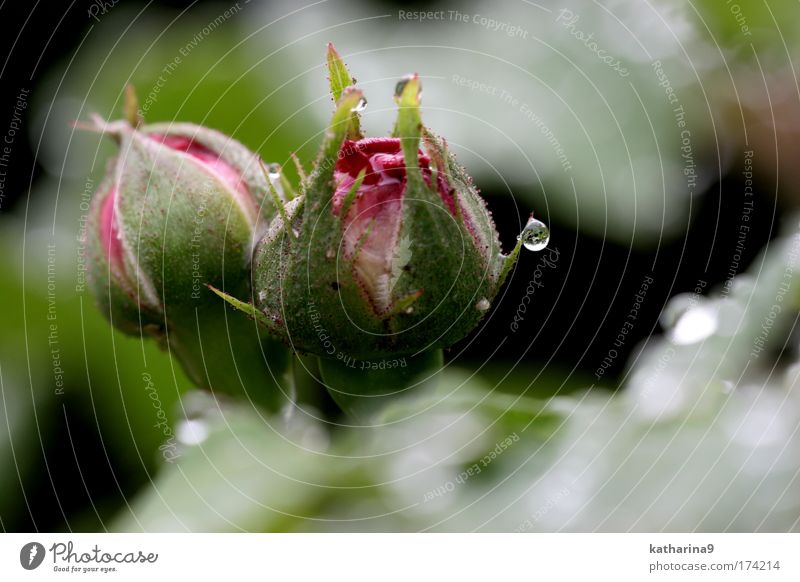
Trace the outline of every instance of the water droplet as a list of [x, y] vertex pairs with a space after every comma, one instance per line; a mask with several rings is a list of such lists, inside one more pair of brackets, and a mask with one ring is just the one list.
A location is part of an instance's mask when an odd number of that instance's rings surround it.
[[708, 338], [717, 330], [718, 324], [717, 310], [708, 306], [698, 306], [690, 309], [680, 316], [672, 330], [670, 336], [672, 342], [679, 345], [687, 345], [699, 342]]
[[191, 446], [200, 444], [207, 439], [209, 432], [209, 428], [206, 422], [196, 419], [187, 419], [178, 424], [175, 431], [176, 437], [180, 442], [186, 445]]
[[266, 290], [260, 290], [258, 294], [258, 301], [262, 303], [266, 301], [268, 294]]
[[414, 308], [411, 306], [409, 306], [403, 311], [407, 314], [411, 314], [414, 312]]
[[333, 259], [335, 256], [335, 252], [332, 248], [328, 248], [325, 255], [327, 259]]
[[365, 97], [361, 97], [358, 102], [356, 106], [351, 109], [351, 112], [360, 113], [364, 111], [366, 109], [367, 105], [367, 101]]
[[404, 90], [407, 84], [411, 78], [410, 76], [406, 76], [396, 83], [394, 94], [395, 99], [399, 99], [401, 97]]
[[550, 239], [550, 233], [548, 227], [542, 222], [532, 217], [528, 222], [518, 238], [522, 240], [523, 245], [527, 250], [534, 251], [540, 251], [546, 248]]
[[475, 305], [476, 309], [482, 312], [484, 312], [488, 310], [491, 306], [489, 300], [485, 298], [481, 298]]
[[280, 177], [281, 169], [280, 165], [276, 163], [268, 164], [268, 175], [271, 180], [278, 179]]
[[[396, 101], [399, 101], [408, 83], [415, 78], [415, 75], [405, 75], [396, 85], [394, 95]], [[418, 99], [421, 99], [422, 92], [420, 83], [418, 93]]]

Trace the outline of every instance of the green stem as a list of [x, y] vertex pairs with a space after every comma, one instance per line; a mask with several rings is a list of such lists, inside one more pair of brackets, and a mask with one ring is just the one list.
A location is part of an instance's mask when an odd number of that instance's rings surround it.
[[320, 374], [331, 396], [344, 412], [357, 421], [368, 421], [370, 417], [394, 400], [405, 395], [411, 391], [432, 386], [437, 378], [437, 373], [443, 365], [443, 355], [441, 350], [433, 350], [414, 356], [399, 356], [375, 360], [357, 360], [352, 358], [332, 359], [319, 358]]
[[297, 403], [298, 407], [310, 406], [321, 412], [326, 406], [328, 397], [325, 391], [325, 387], [319, 382], [319, 358], [312, 355], [301, 355], [297, 354], [294, 358], [293, 368], [294, 376], [294, 382], [297, 393]]
[[290, 368], [290, 353], [281, 343], [267, 337], [265, 332], [257, 328], [254, 322], [235, 310], [227, 308], [227, 318], [197, 316], [197, 321], [184, 327], [169, 329], [169, 350], [181, 364], [189, 377], [198, 387], [207, 389], [215, 393], [224, 393], [234, 396], [244, 396], [256, 404], [272, 411], [278, 411], [287, 401], [289, 387], [282, 385]]

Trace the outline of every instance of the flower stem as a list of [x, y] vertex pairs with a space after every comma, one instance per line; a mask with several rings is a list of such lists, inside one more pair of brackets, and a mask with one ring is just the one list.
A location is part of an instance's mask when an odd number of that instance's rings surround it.
[[169, 350], [180, 362], [190, 379], [199, 386], [215, 393], [224, 393], [235, 396], [244, 396], [256, 404], [268, 410], [277, 411], [288, 401], [288, 387], [281, 385], [290, 366], [290, 353], [283, 345], [267, 336], [265, 332], [256, 328], [254, 323], [241, 313], [230, 309], [225, 319], [197, 317], [196, 329], [192, 330], [190, 326], [170, 329], [168, 337]]
[[370, 417], [396, 398], [401, 397], [409, 390], [417, 391], [423, 388], [431, 387], [437, 379], [437, 375], [443, 364], [443, 355], [441, 350], [432, 350], [413, 356], [399, 356], [389, 359], [376, 360], [334, 359], [319, 358], [320, 374], [332, 398], [347, 415], [358, 421], [368, 421]]

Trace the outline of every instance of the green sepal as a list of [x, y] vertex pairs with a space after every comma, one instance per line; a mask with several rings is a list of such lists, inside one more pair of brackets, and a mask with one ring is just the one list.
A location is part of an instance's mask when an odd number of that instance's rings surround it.
[[144, 124], [144, 120], [139, 105], [138, 99], [133, 85], [128, 84], [125, 91], [124, 110], [124, 114], [125, 118], [132, 127], [137, 128]]
[[234, 308], [250, 317], [265, 327], [269, 327], [269, 319], [253, 305], [217, 289], [211, 285], [206, 285], [210, 290], [225, 301]]
[[396, 124], [396, 137], [400, 137], [406, 167], [407, 185], [412, 186], [423, 183], [422, 177], [419, 167], [418, 155], [422, 124], [420, 112], [420, 82], [416, 74], [406, 79], [401, 93], [398, 97], [398, 114]]
[[334, 103], [338, 103], [343, 92], [347, 87], [352, 86], [354, 82], [339, 54], [332, 43], [328, 43], [327, 48], [327, 63], [329, 74], [330, 88]]
[[269, 174], [263, 162], [259, 161], [262, 172], [266, 179], [269, 187], [270, 196], [284, 225], [288, 229], [287, 232], [291, 237], [292, 233], [290, 227], [290, 222], [283, 202], [277, 190], [269, 177]]
[[357, 195], [358, 191], [361, 186], [366, 175], [366, 169], [362, 169], [357, 176], [348, 192], [345, 196], [340, 209], [339, 214], [340, 227], [339, 231], [341, 234], [343, 225], [352, 204]]
[[123, 135], [121, 156], [124, 162], [119, 168], [117, 180], [117, 217], [125, 253], [126, 270], [136, 281], [150, 304], [158, 302], [166, 318], [177, 322], [194, 316], [196, 310], [215, 302], [211, 293], [203, 293], [206, 283], [236, 295], [244, 294], [249, 283], [248, 268], [254, 215], [238, 202], [221, 178], [192, 157], [168, 147], [135, 130]]
[[436, 164], [442, 164], [455, 204], [456, 218], [472, 236], [476, 248], [483, 258], [488, 273], [495, 286], [489, 298], [494, 296], [501, 285], [499, 275], [503, 268], [505, 258], [503, 254], [495, 225], [484, 200], [475, 186], [471, 178], [449, 150], [446, 141], [425, 128], [424, 139], [426, 152]]
[[[338, 103], [342, 95], [347, 88], [355, 85], [355, 79], [352, 78], [339, 54], [332, 43], [329, 42], [327, 52], [327, 64], [329, 72], [330, 89], [334, 103]], [[363, 138], [360, 128], [359, 114], [353, 110], [351, 113], [351, 124], [348, 130], [348, 138], [356, 140]]]
[[288, 292], [292, 285], [287, 279], [287, 272], [294, 258], [292, 252], [299, 245], [291, 244], [293, 235], [289, 234], [295, 228], [299, 228], [304, 212], [305, 200], [302, 195], [286, 204], [283, 213], [274, 219], [267, 232], [257, 243], [253, 255], [252, 287], [254, 304], [261, 315], [260, 319], [278, 338], [287, 339], [285, 313], [288, 304], [292, 304], [292, 295]]
[[[269, 195], [269, 187], [260, 167], [261, 158], [235, 139], [220, 132], [191, 123], [177, 122], [165, 122], [144, 125], [138, 130], [144, 134], [169, 135], [175, 137], [184, 137], [219, 154], [221, 159], [240, 173], [242, 181], [247, 187], [254, 200], [254, 207], [260, 210], [260, 216], [268, 221], [275, 216], [277, 209]], [[281, 184], [277, 186], [281, 199], [286, 199]]]
[[[321, 212], [321, 206], [327, 205], [331, 202], [334, 190], [333, 177], [341, 146], [347, 135], [352, 123], [351, 111], [358, 103], [362, 95], [361, 91], [352, 87], [347, 87], [343, 92], [324, 137], [313, 171], [308, 180], [308, 186], [304, 193], [308, 203], [306, 208], [316, 212]], [[329, 207], [326, 212], [331, 214]]]
[[[87, 280], [94, 299], [100, 311], [114, 327], [130, 335], [163, 335], [163, 322], [160, 315], [160, 306], [156, 305], [150, 306], [144, 303], [133, 282], [122, 272], [111, 266], [107, 258], [107, 252], [100, 239], [100, 227], [102, 207], [113, 186], [112, 176], [107, 176], [100, 184], [92, 201], [86, 231], [88, 256]], [[110, 164], [112, 168], [117, 162], [116, 157]]]
[[522, 239], [520, 238], [510, 254], [502, 258], [501, 269], [497, 277], [497, 285], [498, 289], [503, 286], [508, 275], [516, 263], [522, 246]]

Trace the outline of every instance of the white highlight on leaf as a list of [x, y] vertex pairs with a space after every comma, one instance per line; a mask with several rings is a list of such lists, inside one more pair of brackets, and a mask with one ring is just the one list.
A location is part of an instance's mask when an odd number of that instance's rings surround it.
[[673, 343], [680, 345], [687, 345], [699, 342], [704, 340], [711, 336], [717, 329], [718, 325], [718, 320], [716, 310], [708, 306], [699, 306], [686, 311], [677, 321], [669, 336]]

